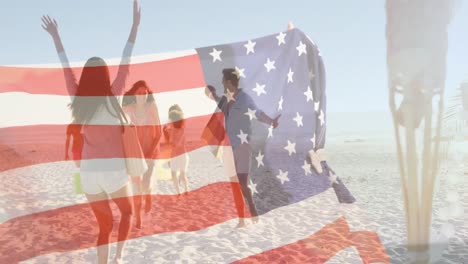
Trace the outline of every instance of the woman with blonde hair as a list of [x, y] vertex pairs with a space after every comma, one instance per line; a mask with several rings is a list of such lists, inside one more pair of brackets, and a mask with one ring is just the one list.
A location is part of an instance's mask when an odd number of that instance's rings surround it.
[[[185, 141], [185, 125], [184, 116], [182, 110], [179, 105], [175, 104], [170, 107], [168, 115], [169, 119], [171, 122], [170, 124], [166, 125], [164, 131], [167, 136], [167, 140], [170, 145], [171, 149], [171, 158], [170, 165], [172, 173], [172, 177], [173, 181], [177, 194], [180, 194], [180, 189], [179, 185], [183, 184], [185, 188], [185, 192], [188, 193], [189, 189], [188, 184], [188, 180], [186, 175], [189, 159], [189, 158], [186, 152]], [[176, 176], [179, 172], [179, 177]]]

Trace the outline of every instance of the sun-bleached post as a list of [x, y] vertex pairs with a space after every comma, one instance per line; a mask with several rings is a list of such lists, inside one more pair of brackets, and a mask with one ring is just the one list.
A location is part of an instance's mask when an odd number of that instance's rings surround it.
[[416, 263], [429, 263], [429, 246], [431, 226], [432, 206], [434, 188], [439, 162], [439, 147], [444, 97], [444, 88], [446, 69], [446, 58], [448, 42], [448, 35], [447, 30], [453, 14], [457, 0], [386, 0], [386, 7], [387, 23], [386, 27], [389, 104], [392, 113], [394, 126], [399, 169], [401, 179], [403, 196], [406, 213], [407, 233], [407, 244], [410, 255], [418, 256], [411, 262]]

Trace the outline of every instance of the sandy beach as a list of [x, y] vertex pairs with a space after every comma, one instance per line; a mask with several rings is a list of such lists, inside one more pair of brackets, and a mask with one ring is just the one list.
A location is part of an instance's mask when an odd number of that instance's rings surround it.
[[[161, 230], [152, 235], [133, 229], [134, 238], [128, 241], [124, 263], [230, 263], [307, 238], [343, 215], [353, 231], [366, 230], [376, 231], [392, 263], [407, 263], [405, 216], [395, 151], [391, 137], [383, 138], [368, 137], [349, 131], [344, 135], [328, 139], [327, 148], [329, 164], [355, 196], [358, 202], [351, 205], [339, 204], [332, 189], [292, 205], [274, 210], [262, 215], [260, 223], [250, 224], [245, 229], [234, 229], [238, 221], [232, 217], [205, 228], [166, 233], [166, 222], [161, 220], [164, 214], [156, 209], [144, 218], [144, 225]], [[0, 173], [1, 182], [0, 219], [3, 226], [27, 214], [37, 213], [50, 209], [86, 203], [85, 196], [75, 194], [72, 174], [76, 170], [71, 162], [55, 162], [8, 170]], [[468, 263], [468, 178], [460, 167], [461, 161], [452, 157], [443, 163], [437, 183], [434, 201], [432, 238], [434, 242], [431, 252], [433, 263]], [[226, 181], [221, 163], [211, 155], [206, 147], [190, 153], [189, 175], [190, 189], [195, 190], [213, 183]], [[96, 252], [94, 247], [82, 249], [44, 254], [23, 261], [26, 263], [88, 263], [95, 260]], [[362, 263], [355, 247], [348, 247], [332, 258], [328, 263]], [[174, 191], [173, 182], [165, 178], [154, 183], [154, 194], [171, 198]], [[24, 246], [36, 243], [34, 233], [37, 228], [24, 235]], [[232, 210], [225, 206], [221, 206], [216, 214], [229, 216]], [[21, 154], [5, 148], [1, 154], [12, 158]], [[197, 219], [195, 208], [194, 214], [182, 217]], [[115, 249], [112, 245], [111, 257]], [[84, 221], [75, 219], [79, 224]], [[88, 215], [92, 223], [92, 215]], [[118, 210], [112, 205], [113, 211]]]

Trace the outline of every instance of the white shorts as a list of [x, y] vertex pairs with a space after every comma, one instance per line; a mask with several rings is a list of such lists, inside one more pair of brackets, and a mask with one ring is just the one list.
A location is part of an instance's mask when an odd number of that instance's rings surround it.
[[120, 170], [118, 171], [80, 171], [80, 175], [81, 179], [82, 189], [84, 193], [92, 195], [103, 193], [111, 194], [119, 190], [129, 183], [129, 177], [126, 170]]
[[184, 154], [171, 158], [170, 163], [171, 170], [174, 172], [181, 171], [187, 171], [189, 159], [188, 155], [184, 153]]

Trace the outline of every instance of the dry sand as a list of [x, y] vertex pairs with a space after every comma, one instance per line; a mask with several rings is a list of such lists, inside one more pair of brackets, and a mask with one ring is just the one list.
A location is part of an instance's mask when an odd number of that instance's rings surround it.
[[[342, 139], [327, 143], [330, 164], [358, 200], [354, 205], [339, 205], [331, 189], [315, 197], [296, 204], [287, 209], [281, 208], [262, 216], [260, 224], [253, 225], [241, 230], [234, 229], [237, 220], [231, 220], [199, 231], [183, 233], [170, 233], [143, 237], [129, 241], [126, 255], [124, 259], [125, 263], [219, 263], [230, 262], [302, 239], [334, 220], [341, 214], [345, 214], [351, 226], [357, 230], [368, 229], [377, 231], [393, 263], [404, 263], [408, 261], [405, 247], [406, 233], [404, 209], [394, 148], [390, 143], [361, 139]], [[73, 204], [86, 202], [85, 196], [73, 194], [73, 184], [71, 175], [75, 169], [70, 162], [59, 162], [52, 165], [41, 165], [0, 172], [2, 184], [0, 188], [0, 220], [3, 222], [22, 215], [26, 212], [31, 213]], [[434, 263], [468, 263], [468, 176], [463, 174], [459, 161], [451, 159], [442, 164], [434, 199], [433, 230], [434, 245], [432, 251]], [[190, 154], [189, 177], [191, 189], [196, 189], [210, 183], [225, 180], [221, 163], [213, 158], [205, 148]], [[30, 259], [27, 263], [49, 263], [62, 262], [85, 263], [95, 260], [95, 249], [84, 249], [72, 252], [50, 254]], [[361, 263], [355, 249], [349, 248], [336, 256], [330, 263]], [[173, 182], [161, 180], [155, 184], [155, 192], [162, 194], [174, 194]], [[10, 155], [18, 155], [6, 148]]]

